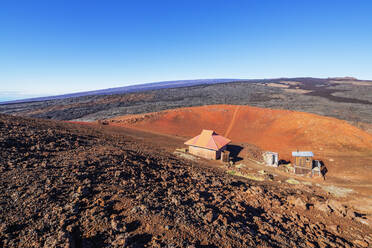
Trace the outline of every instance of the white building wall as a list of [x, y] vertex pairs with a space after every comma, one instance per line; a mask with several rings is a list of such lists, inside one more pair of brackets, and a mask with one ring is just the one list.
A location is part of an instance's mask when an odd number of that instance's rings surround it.
[[189, 153], [194, 155], [209, 159], [211, 159], [215, 160], [217, 156], [217, 151], [212, 150], [199, 147], [193, 146], [189, 146]]

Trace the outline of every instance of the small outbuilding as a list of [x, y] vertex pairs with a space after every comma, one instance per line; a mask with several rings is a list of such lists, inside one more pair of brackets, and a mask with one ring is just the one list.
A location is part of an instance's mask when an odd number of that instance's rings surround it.
[[295, 151], [297, 152], [292, 152], [293, 162], [293, 163], [295, 174], [307, 174], [311, 172], [313, 168], [313, 159], [314, 155], [313, 152], [309, 151]]
[[228, 144], [232, 141], [220, 135], [219, 135], [212, 130], [202, 130], [201, 134], [200, 134], [189, 140], [184, 143], [184, 144], [189, 146], [189, 153], [198, 156], [213, 160], [220, 159], [221, 157], [221, 153], [225, 151]]
[[312, 176], [322, 176], [323, 167], [321, 161], [317, 160], [313, 160]]
[[263, 153], [263, 159], [265, 163], [267, 166], [278, 167], [278, 161], [279, 163], [278, 157], [278, 153], [266, 151], [266, 152]]
[[221, 152], [221, 161], [226, 163], [230, 162], [230, 152], [226, 150], [225, 150]]

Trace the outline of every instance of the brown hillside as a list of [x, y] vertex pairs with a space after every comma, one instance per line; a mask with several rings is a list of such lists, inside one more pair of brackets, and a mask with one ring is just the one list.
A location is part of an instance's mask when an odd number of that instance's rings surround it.
[[372, 243], [371, 229], [369, 216], [350, 205], [345, 206], [337, 199], [316, 188], [310, 189], [303, 185], [280, 184], [273, 182], [259, 182], [226, 174], [223, 170], [202, 161], [193, 161], [181, 159], [166, 151], [163, 141], [168, 145], [178, 139], [161, 137], [157, 135], [123, 128], [76, 124], [0, 115], [0, 247], [83, 247], [87, 248], [104, 247], [317, 247], [366, 247]]

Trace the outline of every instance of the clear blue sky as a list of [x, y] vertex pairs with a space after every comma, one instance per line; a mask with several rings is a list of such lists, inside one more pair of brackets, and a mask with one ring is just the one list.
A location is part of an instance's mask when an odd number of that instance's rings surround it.
[[204, 0], [102, 1], [16, 0], [2, 0], [0, 4], [0, 98], [21, 98], [25, 96], [46, 95], [97, 89], [140, 83], [167, 80], [210, 78], [262, 78], [308, 76], [318, 77], [339, 76], [353, 76], [364, 79], [372, 79], [372, 1], [315, 0], [250, 0], [234, 1]]

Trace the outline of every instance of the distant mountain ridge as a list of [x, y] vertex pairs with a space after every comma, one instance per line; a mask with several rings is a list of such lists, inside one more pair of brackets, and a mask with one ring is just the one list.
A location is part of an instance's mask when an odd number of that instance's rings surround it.
[[0, 113], [46, 119], [82, 121], [93, 121], [113, 118], [119, 116], [156, 112], [164, 110], [187, 107], [224, 104], [235, 105], [247, 105], [266, 108], [283, 109], [305, 112], [346, 120], [358, 126], [366, 124], [372, 125], [372, 80], [356, 80], [352, 78], [320, 78], [300, 77], [298, 78], [270, 78], [244, 80], [240, 79], [208, 79], [167, 81], [145, 84], [141, 84], [100, 90], [83, 92], [49, 97], [32, 98], [15, 101], [10, 100], [0, 105]]
[[243, 79], [196, 79], [194, 80], [186, 80], [164, 81], [156, 82], [133, 85], [103, 89], [98, 90], [88, 91], [66, 94], [51, 96], [31, 98], [15, 100], [0, 102], [0, 104], [7, 104], [22, 103], [31, 102], [44, 101], [77, 97], [95, 95], [108, 95], [128, 93], [138, 92], [150, 90], [155, 90], [159, 89], [172, 88], [186, 87], [205, 84], [214, 84], [230, 82], [243, 81]]

